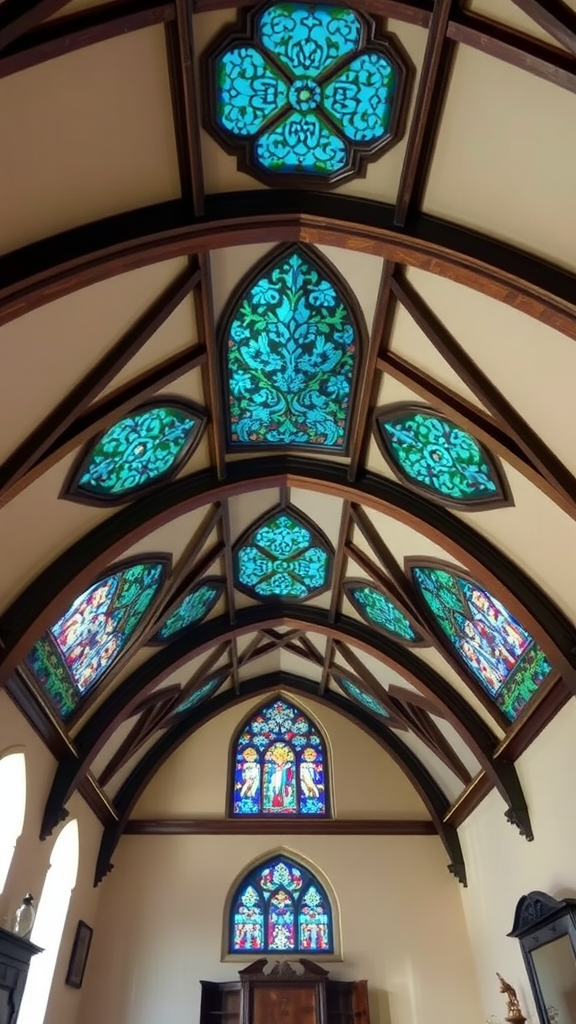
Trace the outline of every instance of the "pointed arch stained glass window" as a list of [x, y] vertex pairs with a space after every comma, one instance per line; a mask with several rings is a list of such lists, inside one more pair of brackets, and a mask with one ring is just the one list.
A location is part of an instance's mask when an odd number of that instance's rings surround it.
[[423, 407], [403, 404], [377, 413], [377, 436], [384, 454], [395, 470], [413, 486], [453, 504], [470, 506], [476, 503], [499, 504], [506, 500], [503, 474], [493, 457], [471, 434], [441, 414]]
[[348, 597], [358, 612], [368, 624], [384, 632], [398, 642], [409, 644], [419, 644], [422, 640], [422, 636], [416, 630], [409, 619], [399, 606], [384, 594], [372, 586], [360, 581], [345, 581], [344, 588]]
[[340, 182], [359, 173], [364, 162], [380, 154], [400, 136], [398, 130], [406, 63], [391, 38], [376, 35], [373, 19], [343, 6], [285, 2], [269, 4], [248, 20], [248, 28], [230, 33], [207, 58], [209, 79], [213, 82], [211, 107], [206, 126], [225, 147], [237, 150], [242, 166], [269, 183], [281, 183], [287, 176], [318, 185]]
[[323, 953], [333, 953], [334, 945], [332, 914], [330, 904], [324, 888], [309, 870], [287, 857], [277, 857], [253, 869], [238, 886], [231, 902], [229, 953], [257, 952], [286, 952], [293, 951]]
[[167, 573], [168, 560], [135, 563], [104, 577], [79, 596], [64, 615], [38, 640], [27, 657], [27, 664], [62, 719], [68, 718], [88, 692], [96, 686], [118, 658], [142, 622], [152, 603], [159, 592]]
[[227, 402], [229, 411], [228, 440], [232, 450], [238, 447], [296, 447], [343, 453], [348, 445], [351, 401], [358, 356], [360, 332], [358, 320], [336, 279], [324, 261], [312, 256], [307, 250], [298, 248], [282, 252], [257, 270], [252, 280], [235, 298], [231, 315], [226, 322], [223, 342], [226, 359]]
[[281, 599], [305, 600], [322, 592], [329, 586], [332, 567], [332, 559], [328, 541], [304, 519], [287, 507], [278, 511], [251, 529], [240, 541], [234, 550], [235, 586], [255, 599]]
[[337, 679], [338, 684], [348, 697], [359, 704], [363, 706], [372, 713], [383, 718], [389, 718], [390, 714], [384, 705], [378, 700], [370, 694], [353, 683], [349, 680], [339, 676]]
[[173, 475], [190, 455], [199, 439], [205, 422], [204, 416], [187, 403], [173, 401], [169, 403], [150, 402], [114, 423], [94, 442], [82, 456], [79, 465], [74, 471], [68, 493], [73, 496], [109, 502], [124, 501]]
[[413, 579], [435, 621], [466, 668], [493, 700], [509, 721], [514, 721], [552, 670], [544, 652], [531, 636], [501, 603], [472, 580], [443, 568], [424, 566], [412, 566], [411, 570]]
[[205, 580], [186, 595], [181, 600], [173, 609], [150, 643], [164, 643], [172, 640], [181, 632], [196, 623], [200, 623], [215, 605], [222, 592], [224, 584], [220, 579]]
[[327, 814], [326, 763], [325, 746], [319, 733], [307, 716], [296, 707], [281, 699], [276, 699], [251, 716], [241, 729], [235, 752], [232, 814], [237, 815], [292, 815], [323, 816]]

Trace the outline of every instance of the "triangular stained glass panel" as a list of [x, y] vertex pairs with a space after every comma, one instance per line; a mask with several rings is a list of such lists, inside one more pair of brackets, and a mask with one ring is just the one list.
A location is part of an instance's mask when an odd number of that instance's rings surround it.
[[424, 565], [410, 565], [412, 578], [433, 621], [473, 679], [479, 684], [509, 721], [514, 721], [553, 670], [544, 652], [529, 633], [496, 598], [470, 578], [448, 568]]
[[131, 564], [112, 573], [98, 581], [76, 599], [68, 610], [35, 644], [26, 659], [27, 665], [62, 719], [67, 719], [86, 695], [97, 685], [112, 667], [142, 622], [163, 585], [170, 560], [164, 559]]
[[228, 408], [228, 442], [230, 449], [297, 448], [342, 454], [346, 452], [349, 440], [351, 405], [359, 357], [361, 330], [354, 300], [345, 293], [345, 286], [325, 260], [299, 247], [276, 255], [258, 268], [234, 298], [230, 314], [224, 324], [222, 342], [225, 358], [226, 404]]
[[330, 585], [333, 561], [331, 544], [307, 519], [290, 507], [284, 507], [277, 510], [258, 521], [241, 537], [234, 550], [235, 587], [257, 600], [280, 600], [304, 601], [325, 591]]

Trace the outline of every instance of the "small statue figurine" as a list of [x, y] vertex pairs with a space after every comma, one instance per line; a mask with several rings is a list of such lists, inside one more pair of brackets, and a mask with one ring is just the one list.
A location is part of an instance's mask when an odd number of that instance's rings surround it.
[[522, 1024], [527, 1020], [522, 1012], [515, 989], [497, 972], [496, 972], [500, 982], [500, 991], [505, 994], [507, 1001], [507, 1015], [505, 1019], [510, 1024]]

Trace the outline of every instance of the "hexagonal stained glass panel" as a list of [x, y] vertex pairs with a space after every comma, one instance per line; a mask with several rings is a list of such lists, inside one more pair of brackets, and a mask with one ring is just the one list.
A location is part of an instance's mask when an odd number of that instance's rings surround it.
[[337, 182], [359, 173], [362, 163], [390, 145], [397, 133], [405, 72], [404, 60], [390, 38], [376, 38], [373, 19], [345, 7], [296, 2], [270, 4], [249, 21], [249, 29], [240, 34], [237, 27], [208, 57], [213, 102], [206, 127], [228, 148], [235, 148], [253, 173], [269, 183], [288, 175], [316, 185]]
[[91, 498], [109, 503], [125, 500], [174, 474], [194, 449], [204, 423], [204, 417], [185, 403], [166, 403], [153, 402], [135, 410], [112, 425], [86, 450], [73, 474], [68, 493], [73, 497]]
[[369, 693], [357, 686], [349, 680], [342, 677], [338, 677], [337, 681], [339, 685], [349, 698], [364, 707], [372, 713], [384, 718], [389, 718], [390, 714], [383, 704]]
[[318, 531], [292, 510], [286, 508], [278, 511], [253, 528], [241, 540], [234, 550], [235, 582], [237, 588], [257, 599], [289, 599], [303, 601], [324, 591], [329, 586], [332, 568], [332, 559], [328, 541], [320, 536]]
[[361, 616], [369, 624], [391, 636], [394, 640], [408, 644], [419, 644], [423, 638], [416, 630], [406, 615], [399, 606], [383, 593], [372, 586], [359, 581], [345, 581], [344, 588], [349, 599]]
[[431, 615], [464, 666], [500, 709], [509, 721], [514, 721], [552, 670], [544, 652], [531, 636], [499, 601], [473, 581], [459, 574], [446, 569], [427, 566], [411, 566], [412, 577]]
[[503, 487], [503, 476], [492, 456], [473, 436], [446, 417], [431, 410], [416, 406], [403, 405], [379, 411], [377, 418], [378, 437], [385, 455], [395, 470], [413, 486], [451, 503], [470, 506], [476, 503], [500, 503], [506, 499]]
[[103, 578], [78, 597], [67, 611], [37, 642], [27, 656], [26, 662], [61, 718], [68, 718], [88, 692], [96, 686], [118, 658], [142, 621], [163, 584], [167, 571], [168, 561], [148, 561], [127, 566]]
[[150, 642], [155, 643], [164, 643], [169, 641], [192, 624], [201, 622], [215, 605], [223, 589], [224, 584], [222, 580], [211, 579], [203, 581], [182, 598], [180, 602], [175, 606], [166, 620]]
[[298, 447], [343, 453], [347, 447], [350, 422], [350, 408], [359, 344], [359, 326], [345, 297], [323, 261], [318, 260], [305, 249], [286, 250], [257, 268], [254, 277], [235, 299], [232, 314], [227, 321], [223, 341], [226, 356], [227, 402], [229, 410], [228, 438], [231, 449], [242, 447]]

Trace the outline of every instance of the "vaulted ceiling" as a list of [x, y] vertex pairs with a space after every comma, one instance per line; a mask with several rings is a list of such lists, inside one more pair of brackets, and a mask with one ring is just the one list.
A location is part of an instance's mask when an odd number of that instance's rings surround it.
[[[344, 180], [260, 173], [215, 131], [209, 53], [228, 32], [249, 32], [253, 19], [217, 0], [116, 0], [108, 3], [0, 0], [0, 393], [1, 681], [59, 758], [42, 831], [51, 832], [75, 788], [83, 793], [106, 825], [97, 876], [101, 877], [143, 787], [176, 745], [232, 703], [280, 691], [333, 707], [374, 737], [402, 766], [422, 796], [460, 879], [466, 879], [456, 827], [491, 787], [499, 789], [508, 819], [529, 839], [532, 826], [514, 762], [576, 688], [574, 381], [576, 377], [576, 261], [572, 215], [576, 200], [576, 3], [529, 0], [364, 0], [354, 5], [382, 45], [391, 45], [404, 69], [404, 102], [390, 139]], [[253, 424], [239, 444], [229, 410], [225, 355], [242, 302], [254, 303], [254, 287], [295, 254], [335, 288], [355, 329], [354, 381], [340, 448], [324, 434], [259, 443]], [[159, 564], [157, 585], [118, 656], [63, 714], [32, 667], [31, 650], [95, 582], [147, 560]], [[548, 665], [535, 693], [507, 714], [434, 618], [413, 566], [440, 566], [495, 598], [520, 624]], [[195, 422], [185, 450], [150, 487], [101, 496], [80, 480], [105, 432], [141, 409], [178, 409]], [[405, 427], [423, 412], [472, 447], [471, 492], [475, 465], [493, 480], [491, 497], [470, 502], [403, 470], [400, 458], [414, 445]], [[308, 532], [307, 548], [325, 552], [325, 573], [283, 590], [269, 583], [271, 572], [294, 570], [273, 548], [263, 551], [258, 529], [281, 516]], [[189, 591], [207, 603], [184, 627], [156, 636]], [[242, 545], [261, 560], [252, 577], [240, 567]], [[428, 458], [441, 461], [446, 433], [435, 449], [429, 437]], [[400, 429], [395, 450], [382, 420]]]

